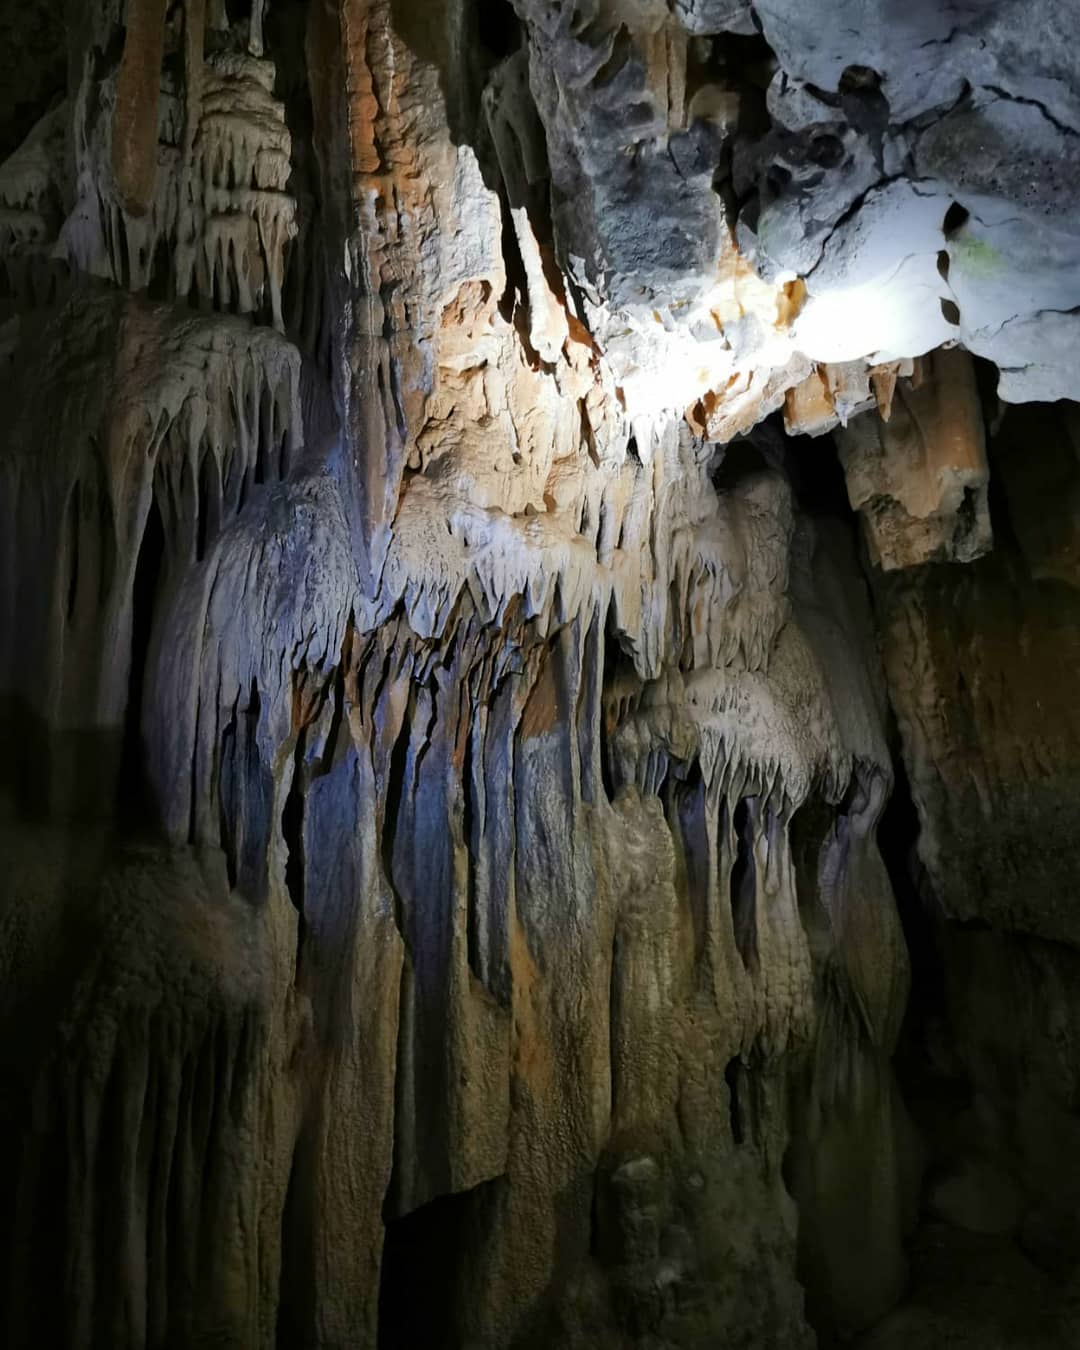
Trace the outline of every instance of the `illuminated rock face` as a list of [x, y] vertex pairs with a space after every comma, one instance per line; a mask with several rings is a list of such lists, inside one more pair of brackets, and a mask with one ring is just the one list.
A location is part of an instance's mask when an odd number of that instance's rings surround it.
[[[982, 250], [974, 206], [937, 241], [952, 198], [893, 169], [892, 74], [815, 85], [784, 37], [803, 20], [729, 0], [612, 6], [332, 0], [263, 4], [93, 0], [69, 33], [68, 90], [0, 169], [0, 373], [9, 412], [0, 442], [0, 706], [8, 754], [1, 777], [0, 1036], [12, 1091], [0, 1112], [3, 1344], [89, 1347], [812, 1346], [815, 1331], [859, 1333], [902, 1298], [919, 1156], [891, 1068], [909, 992], [909, 954], [876, 833], [896, 774], [887, 732], [891, 693], [924, 826], [926, 866], [964, 919], [985, 911], [960, 885], [976, 807], [918, 670], [953, 671], [923, 563], [973, 560], [991, 547], [983, 418], [969, 358], [955, 350], [912, 361], [948, 337], [938, 293]], [[791, 434], [837, 432], [850, 505], [863, 516], [879, 626], [847, 507], [821, 503], [801, 445], [758, 423], [781, 410]], [[1075, 581], [1069, 515], [1016, 529], [1033, 576]], [[974, 774], [998, 752], [992, 706], [959, 727]], [[768, 155], [806, 133], [817, 169], [770, 178]], [[983, 560], [970, 625], [1015, 583]], [[931, 259], [930, 288], [885, 237], [898, 221]], [[985, 914], [1059, 942], [1003, 894]], [[1005, 473], [1018, 501], [1041, 491], [1014, 457]], [[950, 152], [933, 119], [918, 125], [935, 164]], [[1006, 689], [1000, 648], [971, 654]], [[940, 71], [940, 107], [973, 113]], [[865, 309], [856, 283], [908, 307]], [[836, 133], [816, 126], [822, 90]]]
[[862, 515], [871, 560], [886, 570], [948, 560], [968, 562], [989, 550], [992, 542], [987, 494], [988, 476], [982, 411], [970, 356], [957, 349], [937, 353], [923, 366], [897, 383], [888, 421], [874, 412], [861, 415], [836, 434], [852, 507]]

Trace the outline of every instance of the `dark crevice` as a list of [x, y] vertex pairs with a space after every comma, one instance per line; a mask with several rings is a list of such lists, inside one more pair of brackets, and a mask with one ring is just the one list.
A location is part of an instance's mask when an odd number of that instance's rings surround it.
[[728, 1091], [729, 1123], [733, 1142], [739, 1147], [744, 1141], [744, 1127], [740, 1094], [740, 1080], [742, 1076], [742, 1061], [738, 1056], [729, 1061], [725, 1069], [725, 1079]]
[[[616, 795], [612, 767], [612, 762], [608, 737], [602, 734], [601, 773], [602, 783], [606, 797], [609, 803], [613, 803]], [[602, 719], [602, 728], [604, 723]]]
[[596, 441], [588, 411], [586, 399], [584, 397], [578, 400], [578, 409], [581, 427], [581, 442], [586, 451], [593, 466], [598, 468], [600, 464]]
[[[1015, 557], [1022, 556], [1022, 548], [1014, 517], [1015, 511], [1006, 488], [1009, 477], [1010, 462], [1032, 463], [1031, 446], [1059, 434], [1047, 421], [1035, 404], [1006, 409], [997, 429], [988, 439], [988, 454], [990, 469], [987, 496], [996, 553]], [[998, 371], [990, 362], [977, 360], [976, 368], [985, 408], [989, 410], [998, 404], [996, 390]]]
[[153, 301], [167, 301], [172, 299], [172, 256], [168, 236], [163, 233], [156, 244], [151, 262], [147, 291], [147, 298]]
[[198, 772], [200, 740], [200, 722], [203, 715], [203, 706], [202, 699], [197, 697], [195, 704], [195, 714], [188, 769], [189, 776], [187, 844], [193, 845], [197, 837], [199, 782]]
[[808, 155], [811, 161], [820, 167], [828, 169], [836, 168], [843, 163], [846, 153], [843, 143], [838, 137], [830, 133], [820, 132], [810, 137], [808, 148]]
[[710, 475], [712, 483], [718, 494], [730, 491], [742, 480], [765, 470], [768, 466], [765, 454], [759, 446], [749, 439], [739, 439], [721, 448]]
[[692, 70], [699, 83], [714, 83], [766, 91], [776, 68], [776, 57], [760, 29], [757, 34], [724, 33], [713, 38], [706, 61], [695, 61]]
[[[618, 727], [617, 710], [614, 700], [604, 697], [602, 701], [600, 720], [600, 764], [602, 784], [608, 803], [614, 802], [619, 785], [612, 743], [612, 739]], [[618, 639], [611, 626], [612, 620], [609, 610], [608, 627], [605, 637], [602, 678], [602, 688], [607, 691], [626, 667], [627, 660]]]
[[65, 612], [69, 623], [74, 619], [78, 592], [79, 567], [80, 509], [80, 483], [76, 481], [69, 500], [68, 513], [68, 543], [67, 556], [68, 582]]
[[342, 649], [341, 658], [334, 673], [330, 693], [333, 702], [331, 716], [323, 751], [316, 776], [324, 776], [330, 773], [339, 757], [339, 753], [348, 748], [349, 738], [341, 733], [346, 714], [346, 680], [347, 654], [351, 641], [352, 618], [350, 614]]
[[608, 1013], [609, 1089], [609, 1110], [611, 1119], [615, 1121], [618, 1093], [618, 1053], [617, 1036], [620, 1023], [618, 979], [619, 967], [619, 950], [620, 946], [618, 930], [616, 930], [612, 943], [609, 974]]
[[430, 711], [423, 737], [414, 758], [413, 769], [412, 793], [414, 800], [419, 793], [421, 774], [423, 763], [433, 745], [433, 738], [438, 718], [438, 684], [435, 678], [430, 677], [426, 686], [430, 701]]
[[955, 544], [959, 545], [973, 533], [976, 525], [978, 501], [978, 493], [975, 488], [968, 486], [964, 488], [961, 501], [956, 513], [956, 520], [953, 536]]
[[780, 198], [790, 184], [793, 176], [791, 170], [779, 163], [773, 163], [768, 166], [765, 172], [762, 195], [763, 203], [768, 204]]
[[706, 819], [708, 811], [706, 791], [699, 758], [685, 768], [683, 777], [675, 777], [672, 787], [671, 807], [668, 814], [681, 846], [681, 864], [693, 928], [695, 968], [700, 969], [704, 960], [708, 938], [710, 899], [710, 878], [709, 841]]
[[614, 34], [611, 40], [609, 55], [596, 72], [592, 81], [593, 85], [599, 89], [611, 84], [633, 55], [634, 50], [626, 26], [620, 26]]
[[502, 1180], [497, 1178], [465, 1191], [441, 1196], [403, 1216], [391, 1219], [386, 1224], [380, 1276], [377, 1348], [381, 1350], [461, 1350], [467, 1342], [461, 1325], [468, 1317], [467, 1257], [490, 1224], [493, 1207], [498, 1203]]
[[826, 961], [833, 945], [833, 935], [828, 913], [823, 903], [820, 881], [822, 852], [827, 840], [835, 828], [837, 808], [815, 790], [795, 812], [790, 825], [790, 847], [796, 883], [796, 896], [800, 919], [815, 968]]
[[509, 0], [484, 0], [476, 6], [476, 35], [483, 57], [483, 64], [489, 68], [497, 64], [518, 50], [521, 45], [523, 37], [522, 25]]
[[970, 218], [970, 211], [958, 202], [953, 202], [947, 210], [942, 225], [943, 232], [947, 238], [954, 235], [963, 228]]
[[732, 825], [735, 837], [735, 857], [731, 868], [729, 885], [731, 910], [736, 944], [744, 966], [748, 969], [756, 968], [757, 962], [756, 899], [756, 865], [754, 853], [755, 833], [759, 807], [758, 798], [743, 798], [738, 803], [733, 814]]
[[843, 96], [858, 95], [865, 96], [880, 90], [882, 81], [880, 74], [872, 68], [862, 65], [852, 64], [844, 69], [838, 83], [838, 93]]
[[225, 858], [227, 876], [230, 889], [235, 888], [237, 880], [237, 848], [233, 827], [236, 803], [235, 795], [237, 787], [237, 705], [233, 706], [229, 721], [222, 732], [220, 751], [220, 777], [218, 794], [219, 832], [220, 842]]
[[273, 398], [268, 384], [263, 382], [256, 407], [257, 416], [255, 440], [255, 448], [256, 454], [254, 480], [255, 484], [260, 485], [267, 481], [270, 462], [271, 434]]
[[315, 1324], [315, 1275], [310, 1257], [314, 1249], [313, 1217], [313, 1181], [306, 1137], [302, 1135], [294, 1150], [287, 1187], [281, 1227], [282, 1238], [279, 1295], [277, 1310], [275, 1344], [278, 1350], [291, 1350], [311, 1343]]
[[846, 478], [833, 436], [828, 435], [817, 438], [802, 436], [788, 439], [784, 468], [802, 512], [814, 519], [842, 525], [851, 538], [851, 557], [854, 562], [858, 555], [859, 522], [857, 513], [851, 507]]
[[411, 716], [414, 706], [413, 700], [410, 696], [409, 704], [391, 754], [385, 795], [384, 816], [380, 839], [383, 870], [394, 897], [395, 914], [398, 931], [404, 937], [406, 932], [403, 905], [394, 882], [394, 847], [404, 794], [409, 751]]
[[136, 829], [149, 828], [156, 823], [146, 762], [146, 751], [142, 731], [142, 714], [156, 605], [165, 561], [165, 532], [155, 496], [151, 502], [137, 558], [132, 596], [132, 620], [129, 677], [118, 791], [118, 814], [120, 819]]
[[501, 217], [501, 249], [505, 270], [505, 286], [498, 303], [499, 312], [505, 322], [512, 324], [516, 308], [527, 302], [527, 274], [521, 254], [506, 192], [500, 193]]
[[[239, 479], [239, 490], [237, 500], [237, 514], [242, 512], [248, 499], [251, 476], [250, 468], [244, 468]], [[239, 464], [239, 455], [234, 456], [234, 463]]]
[[[900, 1053], [900, 1059], [910, 1058], [911, 1050], [921, 1039], [926, 1019], [943, 1015], [945, 1011], [944, 975], [939, 951], [939, 928], [942, 916], [934, 901], [918, 851], [918, 843], [921, 827], [903, 757], [896, 748], [893, 759], [894, 785], [877, 827], [877, 844], [889, 876], [909, 955], [911, 974], [911, 986]], [[893, 729], [894, 745], [898, 740], [898, 733]]]
[[467, 719], [461, 779], [462, 789], [462, 832], [466, 855], [466, 918], [467, 962], [476, 978], [482, 980], [483, 962], [477, 889], [477, 862], [480, 842], [476, 825], [473, 800], [474, 794], [474, 768], [473, 731], [471, 719]]
[[285, 878], [286, 891], [298, 917], [296, 964], [295, 969], [299, 973], [306, 931], [305, 906], [305, 870], [304, 847], [305, 770], [304, 755], [306, 740], [306, 730], [300, 730], [295, 748], [292, 778], [281, 818], [281, 829], [286, 851]]
[[197, 527], [196, 560], [201, 561], [205, 558], [208, 545], [220, 526], [219, 493], [216, 482], [218, 474], [217, 463], [212, 453], [208, 449], [203, 455], [199, 471], [197, 506]]

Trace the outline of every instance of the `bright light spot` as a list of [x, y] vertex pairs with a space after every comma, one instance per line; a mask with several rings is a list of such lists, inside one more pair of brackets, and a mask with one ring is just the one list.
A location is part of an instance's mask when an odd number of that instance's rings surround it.
[[958, 336], [956, 326], [948, 323], [942, 312], [941, 299], [947, 295], [936, 268], [936, 255], [910, 255], [892, 269], [858, 286], [812, 295], [795, 324], [793, 334], [796, 347], [814, 361], [837, 363], [869, 358], [876, 362], [919, 356]]

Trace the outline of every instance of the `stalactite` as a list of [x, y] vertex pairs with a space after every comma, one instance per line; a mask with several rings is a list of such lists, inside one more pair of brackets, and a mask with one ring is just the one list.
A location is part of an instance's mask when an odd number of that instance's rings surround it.
[[[391, 1345], [417, 1325], [479, 1347], [750, 1344], [805, 1350], [815, 1333], [856, 1334], [901, 1296], [915, 1172], [892, 1070], [909, 985], [906, 947], [877, 833], [894, 776], [879, 635], [920, 808], [937, 802], [922, 852], [973, 917], [984, 911], [949, 852], [979, 810], [1066, 772], [1058, 747], [1035, 735], [998, 757], [980, 752], [1016, 671], [957, 621], [992, 595], [1023, 595], [1043, 637], [1054, 626], [1038, 585], [1070, 586], [1069, 540], [1018, 519], [1019, 557], [974, 561], [990, 541], [983, 417], [970, 361], [912, 338], [834, 355], [820, 330], [836, 236], [852, 254], [936, 133], [927, 108], [886, 134], [893, 85], [858, 65], [790, 81], [771, 5], [559, 7], [523, 0], [473, 23], [467, 6], [328, 0], [312, 5], [93, 0], [68, 95], [0, 169], [0, 381], [12, 412], [0, 444], [0, 718], [11, 752], [0, 772], [0, 827], [10, 899], [0, 906], [0, 1042], [11, 1045], [13, 1091], [0, 1116], [0, 1254], [11, 1265], [5, 1343], [96, 1347]], [[827, 477], [849, 492], [880, 562], [971, 561], [973, 582], [921, 571], [866, 587], [847, 506], [806, 489]], [[407, 1247], [453, 1242], [453, 1276], [414, 1320], [401, 1310]], [[927, 169], [916, 210], [931, 212], [938, 281], [956, 286], [975, 213], [945, 215]], [[803, 216], [831, 170], [862, 195]], [[782, 435], [838, 432], [840, 463]], [[1066, 917], [1041, 912], [1049, 940], [1072, 934]], [[967, 1048], [984, 1083], [991, 1055]]]
[[165, 21], [167, 0], [132, 0], [127, 9], [124, 48], [116, 81], [115, 101], [111, 131], [112, 169], [119, 201], [126, 212], [135, 217], [144, 216], [154, 203], [157, 168], [157, 116], [160, 76], [165, 47]]

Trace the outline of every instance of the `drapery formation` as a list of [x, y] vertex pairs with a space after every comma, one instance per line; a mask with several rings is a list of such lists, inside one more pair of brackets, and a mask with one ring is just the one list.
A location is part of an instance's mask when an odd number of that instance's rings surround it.
[[[952, 810], [967, 814], [920, 671], [944, 671], [938, 586], [922, 573], [876, 584], [876, 620], [849, 520], [817, 501], [774, 426], [745, 440], [757, 421], [782, 409], [792, 433], [837, 426], [850, 497], [882, 567], [978, 557], [992, 547], [981, 407], [968, 357], [873, 349], [834, 361], [797, 346], [805, 283], [745, 259], [713, 153], [737, 186], [746, 171], [728, 141], [741, 101], [764, 105], [745, 6], [682, 5], [662, 26], [525, 1], [510, 9], [345, 0], [262, 6], [95, 0], [73, 33], [69, 94], [0, 170], [0, 372], [11, 409], [0, 443], [0, 699], [5, 728], [0, 1033], [13, 1087], [0, 1111], [4, 1343], [86, 1347], [243, 1346], [811, 1346], [814, 1324], [859, 1331], [901, 1297], [919, 1166], [891, 1068], [908, 994], [908, 954], [876, 831], [895, 776], [876, 621], [919, 804], [936, 881], [949, 879]], [[979, 589], [1014, 585], [993, 559], [976, 563]]]

